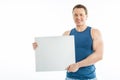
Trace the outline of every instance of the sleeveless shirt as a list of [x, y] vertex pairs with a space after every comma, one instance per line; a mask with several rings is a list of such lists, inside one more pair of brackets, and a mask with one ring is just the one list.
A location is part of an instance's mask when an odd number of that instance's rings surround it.
[[[75, 43], [75, 58], [76, 62], [78, 62], [86, 58], [94, 52], [93, 47], [93, 41], [91, 35], [91, 27], [87, 26], [87, 27], [84, 31], [80, 32], [77, 31], [76, 28], [73, 28], [70, 33], [70, 35], [73, 35], [75, 40], [74, 39]], [[67, 77], [77, 79], [83, 79], [81, 80], [86, 79], [91, 79], [96, 77], [95, 70], [95, 66], [93, 65], [89, 65], [91, 66], [83, 67], [79, 68], [78, 71], [74, 72], [67, 72]]]

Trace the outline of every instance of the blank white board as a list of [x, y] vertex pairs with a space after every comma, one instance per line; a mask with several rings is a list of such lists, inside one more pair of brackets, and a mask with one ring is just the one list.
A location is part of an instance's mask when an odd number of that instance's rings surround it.
[[70, 64], [75, 63], [75, 53], [74, 40], [74, 36], [54, 36], [50, 37], [37, 37], [35, 38], [35, 42], [37, 42], [38, 46], [35, 51], [36, 61], [36, 69], [37, 73], [39, 71], [62, 71], [66, 69], [64, 68], [67, 68]]

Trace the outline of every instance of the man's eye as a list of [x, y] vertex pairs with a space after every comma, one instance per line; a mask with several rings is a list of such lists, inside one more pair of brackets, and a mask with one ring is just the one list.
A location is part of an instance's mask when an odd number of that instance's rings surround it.
[[81, 13], [80, 16], [83, 16]]
[[76, 13], [75, 16], [78, 16]]

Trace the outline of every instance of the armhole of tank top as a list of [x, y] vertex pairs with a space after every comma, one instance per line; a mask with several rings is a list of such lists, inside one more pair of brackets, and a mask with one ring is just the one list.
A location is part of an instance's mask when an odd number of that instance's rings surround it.
[[69, 35], [71, 35], [73, 29], [72, 28], [69, 32]]
[[71, 34], [71, 29], [69, 32], [69, 37]]
[[68, 31], [68, 36], [70, 36], [71, 30]]
[[69, 35], [73, 35], [74, 31], [75, 33], [75, 28], [74, 28], [70, 30]]
[[93, 39], [93, 28], [91, 28], [90, 30], [90, 34], [92, 41]]

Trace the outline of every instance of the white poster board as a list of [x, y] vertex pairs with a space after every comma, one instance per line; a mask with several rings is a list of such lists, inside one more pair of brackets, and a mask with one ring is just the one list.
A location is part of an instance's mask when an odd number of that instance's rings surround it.
[[74, 36], [54, 36], [52, 37], [36, 37], [35, 40], [37, 42], [38, 46], [35, 51], [36, 59], [36, 71], [61, 71], [65, 70], [65, 68], [69, 67], [67, 66], [73, 63], [75, 63], [75, 51], [74, 47], [75, 49], [74, 44]]

